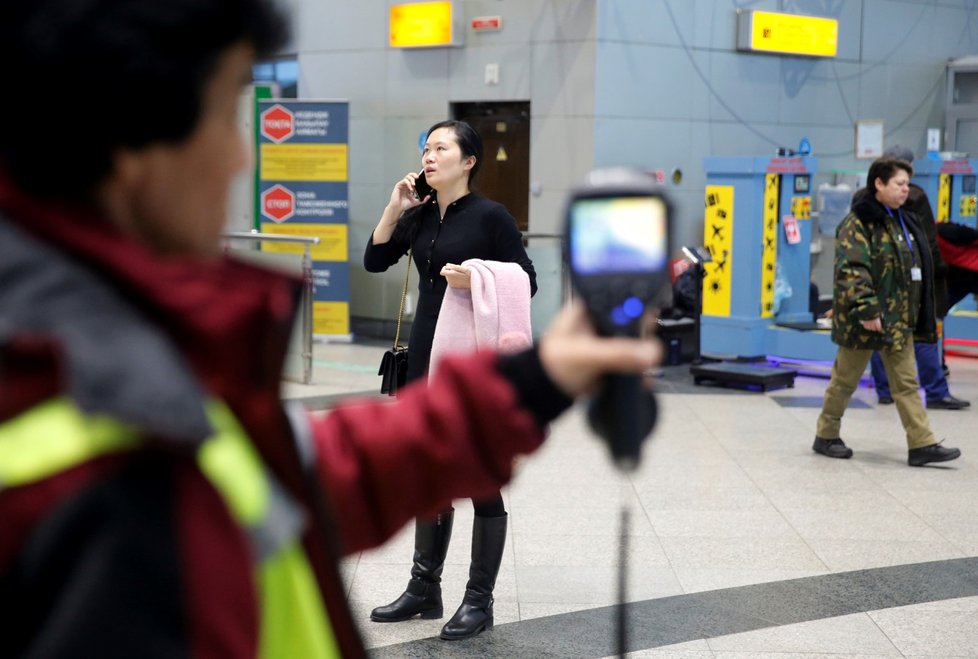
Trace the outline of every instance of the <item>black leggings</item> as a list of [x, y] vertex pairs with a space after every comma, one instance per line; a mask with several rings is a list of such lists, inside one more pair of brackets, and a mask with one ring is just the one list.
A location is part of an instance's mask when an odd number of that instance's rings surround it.
[[494, 496], [487, 498], [478, 500], [472, 499], [475, 516], [484, 517], [500, 517], [506, 515], [502, 494], [498, 492]]

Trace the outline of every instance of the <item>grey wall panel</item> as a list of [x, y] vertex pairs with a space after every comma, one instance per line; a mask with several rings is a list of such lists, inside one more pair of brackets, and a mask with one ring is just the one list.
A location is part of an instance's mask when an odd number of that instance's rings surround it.
[[780, 111], [779, 103], [782, 95], [781, 66], [778, 58], [742, 53], [713, 52], [708, 54], [706, 64], [701, 68], [707, 76], [707, 81], [693, 81], [705, 86], [709, 93], [709, 117], [714, 120], [740, 120], [754, 122], [777, 122]]
[[706, 116], [707, 108], [694, 102], [694, 96], [699, 88], [693, 81], [696, 76], [689, 54], [681, 48], [653, 45], [642, 45], [613, 42], [600, 42], [597, 47], [597, 68], [601, 73], [595, 82], [595, 114], [599, 116], [613, 116], [659, 118], [669, 120]]
[[503, 16], [502, 29], [497, 32], [474, 32], [469, 30], [466, 35], [466, 47], [496, 46], [573, 40], [594, 39], [594, 28], [595, 0], [491, 0], [470, 0], [459, 4], [469, 25], [472, 18], [479, 16]]
[[387, 116], [413, 116], [421, 114], [440, 114], [444, 112], [450, 70], [449, 61], [451, 49], [440, 48], [436, 49], [391, 49], [387, 51], [386, 59], [387, 63], [386, 86]]
[[376, 50], [359, 52], [343, 51], [332, 53], [299, 53], [300, 93], [303, 98], [318, 99], [344, 98], [356, 102], [355, 117], [383, 117], [387, 114], [386, 95], [386, 80], [387, 62], [383, 51]]
[[[490, 101], [503, 100], [524, 100], [530, 98], [532, 86], [532, 71], [529, 65], [532, 46], [526, 44], [489, 46], [453, 51], [450, 57], [450, 72], [447, 96], [453, 101], [468, 100]], [[486, 65], [497, 64], [499, 73], [499, 83], [494, 85], [487, 85], [485, 79]]]
[[387, 48], [388, 34], [388, 3], [347, 0], [330, 1], [318, 0], [292, 0], [295, 7], [293, 20], [297, 53], [332, 52], [347, 50], [361, 51]]
[[531, 111], [535, 115], [570, 115], [583, 116], [593, 114], [595, 102], [594, 96], [595, 84], [595, 44], [590, 41], [569, 41], [534, 46], [531, 57], [532, 103]]
[[[696, 30], [697, 8], [698, 2], [692, 1], [663, 3], [663, 0], [627, 0], [620, 2], [599, 2], [598, 25], [602, 39], [623, 44], [633, 43], [651, 45], [680, 46], [682, 37], [689, 41]], [[681, 29], [677, 33], [676, 26]]]
[[885, 120], [884, 130], [888, 133], [901, 127], [915, 127], [920, 130], [920, 137], [922, 146], [926, 127], [934, 118], [934, 108], [943, 109], [945, 82], [945, 72], [942, 64], [932, 63], [926, 66], [902, 65], [887, 65], [876, 68], [871, 76], [863, 77], [859, 93], [858, 118], [868, 119], [875, 118]]
[[[594, 165], [594, 134], [595, 122], [592, 117], [582, 116], [551, 116], [533, 115], [531, 119], [531, 137], [534, 147], [531, 153], [530, 172], [530, 180], [539, 183], [544, 189], [551, 190], [555, 188], [567, 189], [581, 181]], [[538, 228], [531, 219], [530, 229], [537, 232]]]
[[839, 62], [852, 62], [859, 61], [862, 55], [863, 43], [862, 25], [865, 0], [846, 0], [832, 3], [832, 12], [828, 14], [822, 14], [839, 20], [838, 43], [838, 53], [835, 60]]
[[[931, 59], [938, 52], [945, 51], [948, 38], [957, 40], [958, 28], [951, 34], [945, 31], [935, 36], [935, 16], [950, 10], [938, 8], [930, 3], [916, 2], [909, 3], [890, 0], [865, 0], [865, 21], [863, 27], [863, 43], [862, 58], [864, 62], [918, 63], [923, 59]], [[952, 10], [956, 14], [960, 13], [956, 10]]]
[[[558, 234], [563, 232], [564, 217], [567, 195], [574, 185], [570, 185], [566, 188], [562, 187], [543, 188], [539, 196], [531, 197], [530, 210], [531, 215], [534, 219], [535, 226], [530, 228], [532, 233]], [[574, 182], [576, 184], [583, 181], [583, 177]]]
[[[536, 44], [544, 44], [554, 42], [585, 40], [594, 40], [596, 33], [595, 15], [597, 2], [592, 0], [508, 0], [508, 4], [518, 3], [524, 4], [531, 13], [531, 22], [527, 36], [530, 42]], [[487, 0], [484, 4], [491, 6], [500, 6], [501, 2], [492, 2]]]
[[859, 78], [852, 75], [857, 71], [855, 66], [829, 60], [807, 61], [796, 59], [785, 59], [781, 65], [782, 94], [779, 104], [779, 121], [784, 124], [798, 126], [802, 134], [826, 127], [853, 124], [857, 107], [853, 101], [859, 97]]
[[600, 151], [595, 156], [595, 167], [632, 166], [647, 170], [663, 169], [669, 171], [677, 167], [687, 171], [692, 163], [692, 136], [693, 124], [688, 120], [668, 120], [600, 117], [595, 120], [595, 144], [600, 146]]

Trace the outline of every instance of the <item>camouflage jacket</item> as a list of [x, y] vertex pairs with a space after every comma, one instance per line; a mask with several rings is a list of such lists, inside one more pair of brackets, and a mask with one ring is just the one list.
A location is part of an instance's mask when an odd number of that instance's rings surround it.
[[[927, 238], [916, 216], [910, 211], [901, 209], [905, 224], [919, 248], [923, 278], [920, 305], [916, 326], [911, 327], [910, 299], [911, 257], [906, 251], [898, 249], [903, 237], [898, 219], [889, 215], [873, 195], [857, 196], [850, 212], [837, 229], [834, 269], [834, 286], [832, 340], [839, 345], [850, 348], [878, 349], [904, 346], [911, 333], [917, 341], [932, 343], [936, 341], [936, 324], [933, 261]], [[861, 321], [877, 318], [882, 317], [883, 333], [871, 332], [863, 328]]]

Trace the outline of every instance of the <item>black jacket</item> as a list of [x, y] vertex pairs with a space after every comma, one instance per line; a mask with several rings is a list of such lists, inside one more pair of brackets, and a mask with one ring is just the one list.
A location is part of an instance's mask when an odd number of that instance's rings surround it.
[[528, 273], [532, 296], [537, 290], [535, 270], [526, 252], [515, 220], [504, 206], [475, 193], [470, 193], [450, 205], [442, 221], [436, 199], [408, 211], [400, 219], [390, 241], [374, 245], [372, 233], [364, 253], [364, 267], [369, 272], [383, 272], [393, 265], [412, 247], [416, 271], [411, 278], [421, 275], [418, 284], [419, 298], [409, 340], [409, 361], [407, 378], [409, 382], [421, 377], [427, 371], [436, 324], [448, 281], [439, 274], [446, 263], [460, 264], [471, 258], [517, 263]]

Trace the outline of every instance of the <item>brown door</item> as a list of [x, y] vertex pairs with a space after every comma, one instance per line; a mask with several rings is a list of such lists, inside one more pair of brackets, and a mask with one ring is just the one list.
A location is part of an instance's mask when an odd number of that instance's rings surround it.
[[481, 135], [484, 145], [484, 160], [474, 183], [476, 189], [485, 196], [504, 205], [516, 219], [520, 230], [525, 233], [528, 229], [530, 117], [530, 102], [476, 102], [456, 103], [452, 104], [452, 116], [473, 126]]

